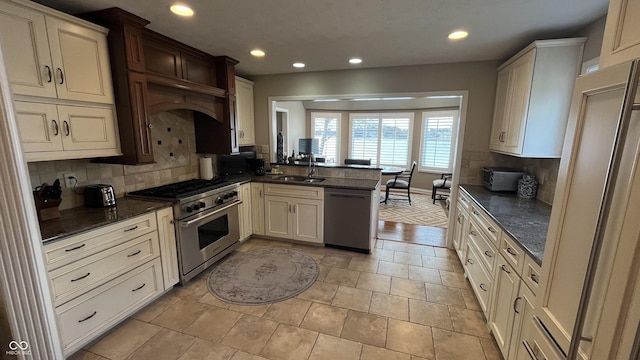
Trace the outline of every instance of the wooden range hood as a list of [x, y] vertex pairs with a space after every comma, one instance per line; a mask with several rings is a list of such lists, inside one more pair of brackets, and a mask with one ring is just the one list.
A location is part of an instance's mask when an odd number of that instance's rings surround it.
[[121, 144], [123, 156], [103, 160], [112, 163], [119, 163], [132, 165], [153, 163], [150, 115], [164, 111], [180, 109], [193, 110], [196, 133], [196, 149], [197, 153], [228, 154], [238, 151], [236, 123], [235, 66], [238, 62], [230, 57], [210, 55], [145, 28], [150, 22], [118, 8], [111, 8], [82, 15], [85, 19], [109, 28], [108, 40]]

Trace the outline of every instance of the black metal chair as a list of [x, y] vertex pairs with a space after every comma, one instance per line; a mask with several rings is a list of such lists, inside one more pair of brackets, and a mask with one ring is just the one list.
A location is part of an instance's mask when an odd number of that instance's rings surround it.
[[344, 162], [345, 165], [371, 165], [371, 161], [370, 159], [364, 160], [366, 159], [345, 159]]
[[396, 175], [394, 179], [391, 179], [386, 182], [386, 191], [384, 203], [386, 204], [389, 198], [389, 193], [391, 189], [406, 190], [407, 192], [407, 197], [410, 205], [411, 205], [410, 190], [413, 173], [417, 164], [414, 160], [411, 166], [410, 171], [406, 171], [401, 174]]
[[[449, 195], [452, 182], [452, 173], [442, 173], [440, 179], [433, 180], [432, 195], [432, 200], [434, 205], [436, 200], [446, 200]], [[449, 192], [446, 194], [438, 194], [437, 191], [439, 190], [446, 190]]]

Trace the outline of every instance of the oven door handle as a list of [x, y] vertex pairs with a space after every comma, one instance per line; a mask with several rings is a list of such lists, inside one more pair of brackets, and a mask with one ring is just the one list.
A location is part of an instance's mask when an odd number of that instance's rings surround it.
[[195, 223], [200, 221], [204, 218], [220, 212], [228, 209], [241, 203], [241, 201], [236, 201], [225, 206], [208, 213], [198, 216], [198, 217], [188, 221], [181, 221], [179, 222], [181, 227], [186, 227], [190, 226]]

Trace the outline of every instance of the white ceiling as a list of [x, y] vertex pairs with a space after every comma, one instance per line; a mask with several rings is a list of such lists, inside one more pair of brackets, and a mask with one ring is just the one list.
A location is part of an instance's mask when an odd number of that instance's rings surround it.
[[[236, 71], [243, 75], [255, 75], [368, 67], [376, 67], [505, 59], [532, 41], [538, 39], [569, 36], [578, 29], [606, 13], [609, 0], [344, 0], [185, 0], [180, 2], [190, 5], [195, 11], [193, 18], [179, 18], [168, 11], [173, 0], [36, 0], [46, 5], [74, 14], [111, 7], [119, 7], [151, 21], [148, 28], [214, 55], [228, 55], [240, 61]], [[467, 39], [456, 42], [447, 39], [447, 34], [456, 29], [466, 29], [470, 34]], [[254, 59], [248, 52], [254, 48], [261, 48], [268, 54], [262, 59]], [[363, 58], [364, 62], [356, 66], [348, 64], [348, 59], [355, 56]], [[308, 64], [303, 70], [294, 69], [291, 64], [299, 61]]]

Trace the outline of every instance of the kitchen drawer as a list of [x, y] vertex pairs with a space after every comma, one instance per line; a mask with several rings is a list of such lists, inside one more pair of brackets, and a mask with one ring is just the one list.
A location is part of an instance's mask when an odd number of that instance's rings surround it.
[[527, 255], [524, 259], [524, 263], [522, 275], [523, 280], [536, 296], [539, 287], [541, 268], [531, 257]]
[[475, 293], [481, 308], [487, 318], [489, 317], [488, 308], [492, 283], [492, 278], [480, 264], [479, 256], [476, 248], [474, 245], [470, 244], [467, 251], [467, 258], [465, 262], [465, 267], [469, 281]]
[[324, 200], [324, 190], [322, 187], [308, 186], [284, 185], [265, 183], [265, 194], [267, 195], [292, 197], [310, 199], [317, 199]]
[[65, 354], [69, 353], [84, 345], [89, 339], [95, 337], [133, 312], [150, 301], [163, 291], [162, 269], [160, 259], [155, 259], [95, 289], [76, 299], [56, 308]]
[[119, 222], [64, 239], [44, 244], [44, 249], [47, 266], [47, 270], [52, 270], [125, 242], [144, 234], [157, 230], [157, 225], [155, 213], [151, 212], [137, 217]]
[[474, 245], [480, 261], [489, 274], [493, 274], [493, 272], [497, 256], [496, 249], [491, 242], [479, 228], [478, 224], [473, 220], [469, 221], [468, 243]]
[[487, 213], [476, 204], [475, 203], [471, 205], [470, 216], [473, 220], [474, 218], [482, 231], [486, 234], [488, 239], [492, 242], [494, 247], [498, 249], [500, 238], [501, 228], [491, 219]]
[[521, 247], [516, 244], [515, 240], [510, 237], [506, 232], [502, 232], [500, 244], [499, 251], [503, 256], [507, 262], [511, 265], [516, 272], [521, 276], [524, 263], [525, 254]]
[[55, 305], [57, 306], [78, 296], [134, 268], [159, 256], [159, 242], [157, 232], [152, 232], [85, 258], [52, 271], [49, 275]]
[[[531, 324], [530, 323], [531, 329], [528, 339], [525, 339], [520, 346], [524, 347], [525, 351], [521, 351], [524, 359], [539, 360], [564, 360], [565, 358], [555, 345], [553, 341], [546, 333], [539, 323], [539, 321], [534, 317]], [[520, 355], [518, 360], [521, 358]]]
[[472, 203], [471, 198], [466, 192], [461, 189], [463, 188], [459, 188], [458, 197], [458, 204], [460, 204], [465, 210], [469, 211]]

